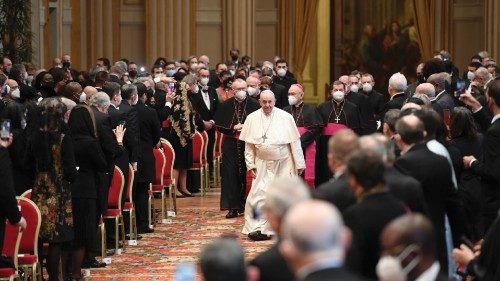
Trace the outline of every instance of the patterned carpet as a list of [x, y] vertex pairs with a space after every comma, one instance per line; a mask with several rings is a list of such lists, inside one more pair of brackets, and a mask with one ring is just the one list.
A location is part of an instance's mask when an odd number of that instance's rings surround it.
[[173, 218], [172, 224], [157, 225], [154, 233], [143, 235], [143, 239], [139, 241], [137, 246], [127, 246], [123, 254], [112, 256], [112, 263], [103, 269], [92, 269], [89, 280], [173, 280], [176, 264], [180, 262], [196, 262], [199, 253], [203, 246], [223, 234], [229, 234], [236, 235], [245, 249], [247, 258], [251, 258], [268, 248], [272, 241], [258, 242], [253, 242], [240, 233], [244, 221], [242, 216], [229, 220], [224, 217], [226, 213], [218, 210], [219, 195], [210, 195], [205, 197], [186, 198], [178, 199], [179, 204], [177, 217]]

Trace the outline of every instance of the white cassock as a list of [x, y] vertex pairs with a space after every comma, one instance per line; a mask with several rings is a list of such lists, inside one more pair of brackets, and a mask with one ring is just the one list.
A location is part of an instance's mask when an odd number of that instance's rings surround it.
[[300, 140], [300, 135], [292, 115], [280, 109], [275, 107], [271, 113], [267, 116], [263, 113], [262, 109], [256, 111], [248, 115], [241, 131], [239, 139], [246, 142], [245, 151], [245, 161], [248, 170], [256, 169], [256, 177], [252, 183], [251, 189], [246, 201], [245, 212], [245, 224], [241, 233], [247, 234], [256, 231], [261, 231], [262, 234], [270, 235], [274, 234], [265, 218], [254, 218], [254, 210], [261, 210], [265, 200], [269, 184], [275, 177], [290, 177], [297, 174], [298, 169], [305, 169], [305, 163]]

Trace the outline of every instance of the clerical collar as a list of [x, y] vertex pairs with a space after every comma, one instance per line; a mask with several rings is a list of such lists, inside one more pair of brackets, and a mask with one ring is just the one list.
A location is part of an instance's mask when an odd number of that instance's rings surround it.
[[398, 96], [403, 95], [404, 95], [404, 92], [400, 92], [395, 94], [391, 97], [390, 101], [391, 100], [392, 100]]
[[440, 93], [433, 98], [429, 99], [431, 102], [434, 101], [438, 100], [439, 98], [440, 97], [444, 94], [445, 90], [442, 90]]
[[298, 108], [302, 106], [304, 104], [302, 100], [301, 102], [295, 105], [293, 106], [297, 108]]

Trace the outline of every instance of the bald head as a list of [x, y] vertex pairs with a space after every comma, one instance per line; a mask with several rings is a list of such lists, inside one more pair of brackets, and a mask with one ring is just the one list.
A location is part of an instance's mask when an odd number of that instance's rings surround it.
[[347, 75], [343, 75], [339, 77], [338, 81], [342, 82], [342, 83], [347, 85], [348, 83], [349, 85], [349, 76]]
[[292, 243], [297, 249], [306, 253], [316, 253], [336, 249], [340, 247], [340, 233], [344, 225], [339, 211], [332, 205], [322, 201], [316, 200], [309, 200], [304, 202], [299, 203], [290, 209], [286, 215], [283, 228], [284, 232], [284, 239]]
[[444, 90], [445, 88], [446, 82], [451, 83], [451, 78], [449, 74], [445, 72], [439, 72], [441, 73], [436, 73], [431, 75], [427, 80], [427, 82], [433, 84], [435, 88], [436, 92], [440, 92]]
[[396, 123], [396, 130], [400, 137], [403, 142], [408, 145], [416, 144], [422, 142], [424, 139], [425, 133], [424, 124], [419, 118], [414, 115], [406, 115], [399, 119]]
[[[401, 254], [404, 250], [409, 251], [414, 255], [420, 255], [421, 258], [416, 266], [408, 274], [408, 280], [414, 280], [430, 267], [434, 263], [436, 256], [435, 232], [432, 223], [421, 214], [409, 214], [398, 217], [385, 226], [380, 236], [380, 241], [382, 253], [384, 255], [396, 256]], [[412, 259], [403, 259], [401, 265], [405, 268]]]
[[86, 95], [86, 99], [85, 103], [88, 105], [90, 105], [90, 103], [92, 96], [98, 92], [96, 88], [91, 86], [86, 86], [83, 90], [83, 91]]
[[334, 154], [335, 160], [343, 163], [348, 155], [359, 148], [359, 139], [357, 135], [352, 130], [348, 129], [342, 129], [330, 138], [328, 144], [329, 149], [329, 153]]
[[231, 86], [234, 92], [235, 91], [243, 89], [246, 89], [247, 85], [247, 82], [246, 84], [245, 80], [238, 78], [239, 79], [235, 79]]
[[431, 99], [435, 97], [435, 89], [433, 84], [429, 83], [423, 83], [419, 85], [418, 85], [415, 91], [415, 93], [419, 94], [423, 94], [427, 96], [430, 100]]

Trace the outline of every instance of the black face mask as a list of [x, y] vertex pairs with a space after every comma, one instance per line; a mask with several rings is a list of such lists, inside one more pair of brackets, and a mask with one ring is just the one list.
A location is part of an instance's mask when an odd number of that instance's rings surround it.
[[62, 63], [63, 68], [70, 68], [71, 64], [70, 62], [66, 62], [66, 61]]
[[236, 61], [238, 58], [238, 56], [236, 55], [231, 55], [231, 59], [234, 61]]
[[222, 84], [223, 84], [224, 88], [229, 88], [232, 82], [230, 79], [226, 79], [228, 80], [224, 80]]
[[54, 81], [50, 81], [42, 85], [42, 88], [48, 90], [53, 90], [55, 85]]
[[132, 79], [136, 77], [138, 73], [137, 74], [137, 70], [130, 70], [129, 73], [129, 77]]
[[261, 92], [267, 90], [269, 90], [269, 87], [267, 87], [261, 86], [260, 89]]

